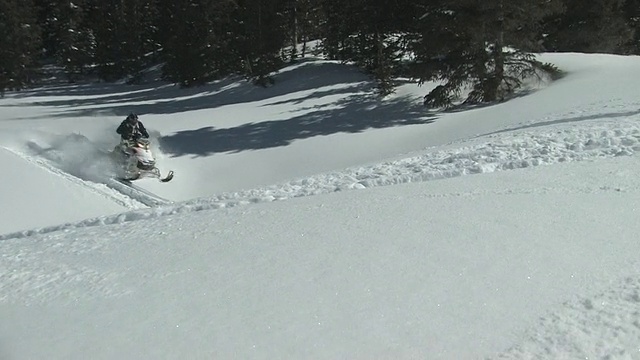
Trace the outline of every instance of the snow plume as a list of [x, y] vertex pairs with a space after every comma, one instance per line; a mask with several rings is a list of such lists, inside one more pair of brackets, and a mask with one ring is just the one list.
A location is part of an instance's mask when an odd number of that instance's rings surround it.
[[[102, 128], [86, 133], [55, 134], [31, 131], [13, 135], [17, 138], [23, 140], [12, 141], [11, 148], [20, 153], [49, 162], [52, 166], [83, 180], [101, 183], [115, 175], [114, 163], [110, 157], [110, 153], [120, 142], [120, 137], [115, 132], [111, 123], [108, 128]], [[162, 135], [158, 132], [149, 130], [153, 154], [158, 159], [162, 159], [162, 153], [157, 139]], [[7, 140], [2, 143], [8, 144]]]
[[153, 152], [154, 156], [158, 162], [161, 162], [165, 157], [161, 147], [160, 148], [160, 143], [159, 139], [163, 136], [160, 132], [155, 130], [147, 129], [149, 136], [151, 151]]
[[31, 140], [26, 143], [29, 155], [36, 156], [52, 163], [56, 167], [72, 175], [84, 180], [100, 182], [114, 174], [113, 164], [109, 157], [109, 150], [98, 144], [93, 142], [83, 135], [77, 134], [71, 134], [69, 135], [51, 135], [41, 140], [37, 141]]

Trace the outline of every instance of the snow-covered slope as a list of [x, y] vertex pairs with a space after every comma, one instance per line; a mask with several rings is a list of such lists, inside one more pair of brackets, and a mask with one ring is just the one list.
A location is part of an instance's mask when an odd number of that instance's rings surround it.
[[371, 86], [367, 78], [350, 67], [326, 61], [306, 61], [285, 70], [276, 79], [278, 85], [266, 89], [229, 81], [216, 83], [203, 88], [181, 90], [171, 86], [142, 86], [133, 89], [119, 85], [68, 86], [59, 88], [35, 90], [9, 97], [3, 101], [2, 109], [10, 109], [0, 127], [11, 133], [28, 127], [31, 131], [14, 136], [25, 141], [31, 140], [34, 131], [61, 134], [78, 133], [109, 150], [117, 140], [114, 129], [128, 112], [138, 112], [147, 127], [154, 131], [162, 151], [160, 161], [163, 170], [176, 170], [176, 180], [169, 184], [148, 183], [144, 186], [168, 200], [179, 201], [265, 186], [339, 169], [373, 163], [399, 155], [499, 131], [566, 122], [574, 123], [594, 119], [613, 119], [633, 116], [639, 107], [640, 91], [632, 74], [640, 72], [637, 58], [601, 55], [549, 54], [543, 58], [556, 63], [569, 73], [566, 77], [548, 87], [543, 83], [531, 82], [531, 89], [544, 89], [499, 105], [449, 113], [428, 112], [421, 105], [421, 98], [430, 86], [420, 88], [411, 84], [401, 86], [396, 94], [382, 101], [370, 96]]
[[[635, 156], [570, 164], [355, 191], [340, 192], [279, 202], [172, 215], [116, 225], [79, 228], [71, 231], [3, 241], [2, 321], [0, 335], [16, 358], [41, 358], [53, 353], [62, 358], [269, 358], [276, 357], [299, 358], [481, 358], [518, 344], [511, 354], [541, 354], [548, 345], [555, 354], [573, 355], [592, 354], [594, 347], [604, 354], [640, 336], [634, 321], [634, 302], [617, 293], [639, 290], [636, 280], [638, 244], [635, 206], [640, 201], [639, 178], [630, 169], [639, 165]], [[536, 325], [540, 316], [546, 337], [528, 339], [527, 329]], [[611, 333], [601, 326], [614, 322], [619, 330]], [[577, 312], [579, 302], [595, 304]]]
[[[0, 163], [24, 176], [6, 178], [0, 194], [0, 358], [112, 359], [117, 358], [398, 358], [463, 359], [496, 358], [634, 358], [638, 355], [639, 251], [636, 203], [640, 200], [637, 151], [640, 147], [639, 58], [602, 55], [551, 54], [543, 56], [568, 72], [566, 77], [552, 85], [532, 83], [532, 93], [502, 104], [448, 113], [428, 112], [418, 105], [426, 89], [407, 84], [386, 100], [371, 100], [368, 79], [348, 67], [325, 61], [307, 61], [282, 71], [274, 88], [262, 89], [227, 80], [201, 89], [180, 90], [167, 86], [134, 88], [106, 85], [49, 87], [6, 96], [0, 103]], [[112, 130], [128, 111], [137, 111], [157, 142], [161, 165], [177, 171], [175, 180], [167, 185], [152, 181], [137, 183], [145, 192], [129, 193], [109, 185], [93, 156], [76, 157], [75, 149], [106, 151], [117, 141]]]

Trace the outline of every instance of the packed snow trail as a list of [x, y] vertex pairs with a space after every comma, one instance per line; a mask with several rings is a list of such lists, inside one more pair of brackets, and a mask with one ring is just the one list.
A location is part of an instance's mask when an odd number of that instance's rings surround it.
[[0, 235], [0, 240], [17, 238], [75, 228], [127, 222], [181, 213], [223, 208], [329, 193], [346, 190], [450, 178], [466, 175], [486, 173], [562, 163], [634, 155], [640, 148], [640, 123], [630, 119], [612, 121], [601, 121], [588, 124], [557, 126], [550, 129], [540, 129], [533, 131], [518, 131], [456, 143], [444, 150], [426, 151], [420, 155], [390, 161], [366, 167], [353, 168], [292, 181], [288, 183], [250, 190], [223, 194], [206, 198], [196, 199], [178, 204], [163, 204], [162, 200], [141, 192], [129, 195], [138, 201], [156, 206], [152, 209], [137, 209], [117, 215], [94, 218], [74, 223]]

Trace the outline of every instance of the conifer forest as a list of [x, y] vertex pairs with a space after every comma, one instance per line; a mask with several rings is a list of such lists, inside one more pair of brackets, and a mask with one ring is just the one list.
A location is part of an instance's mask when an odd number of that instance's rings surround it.
[[165, 80], [183, 87], [192, 87], [229, 76], [241, 76], [259, 86], [272, 86], [273, 72], [310, 54], [355, 65], [375, 79], [380, 95], [393, 93], [396, 78], [408, 78], [418, 82], [436, 81], [440, 84], [425, 96], [425, 105], [447, 107], [466, 85], [469, 90], [466, 101], [472, 103], [499, 101], [518, 89], [523, 79], [540, 72], [554, 74], [559, 72], [553, 64], [538, 62], [536, 54], [543, 52], [606, 53], [632, 55], [640, 53], [640, 0], [246, 0], [0, 0], [0, 92], [16, 90], [39, 84], [48, 70], [54, 68], [63, 73], [67, 82], [125, 80], [134, 85], [146, 69], [157, 67]]

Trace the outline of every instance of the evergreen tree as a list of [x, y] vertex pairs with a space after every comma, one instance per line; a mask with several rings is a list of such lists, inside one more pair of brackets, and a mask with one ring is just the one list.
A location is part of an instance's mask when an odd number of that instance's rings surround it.
[[159, 48], [158, 37], [158, 12], [155, 0], [134, 0], [105, 2], [100, 0], [89, 0], [93, 2], [92, 11], [92, 22], [94, 26], [96, 49], [96, 63], [100, 77], [105, 80], [110, 81], [119, 79], [125, 76], [132, 76], [132, 81], [137, 80], [141, 70], [150, 64]]
[[163, 73], [166, 79], [179, 84], [183, 87], [188, 87], [201, 84], [233, 71], [237, 65], [237, 50], [233, 49], [234, 45], [231, 41], [230, 15], [237, 9], [234, 1], [198, 0], [178, 0], [165, 5], [161, 10], [160, 35], [162, 46]]
[[471, 89], [466, 99], [467, 103], [491, 102], [503, 99], [521, 86], [523, 79], [536, 74], [541, 70], [551, 72], [556, 71], [552, 65], [539, 63], [531, 52], [537, 49], [537, 38], [540, 32], [540, 22], [547, 16], [561, 10], [561, 2], [553, 0], [442, 0], [425, 2], [425, 12], [421, 19], [421, 37], [412, 44], [416, 58], [414, 74], [420, 81], [435, 80], [444, 82], [425, 96], [425, 105], [437, 107], [451, 106], [454, 100], [461, 95], [466, 85]]
[[265, 86], [274, 82], [268, 74], [280, 68], [283, 62], [281, 52], [287, 40], [287, 20], [285, 14], [288, 0], [241, 0], [237, 9], [234, 27], [237, 35], [236, 42], [239, 52], [240, 60], [243, 66], [242, 72], [247, 77], [251, 79], [257, 84]]
[[19, 90], [32, 81], [33, 68], [38, 55], [37, 50], [40, 44], [39, 30], [36, 24], [36, 13], [33, 1], [29, 0], [0, 0], [0, 94], [4, 95], [5, 90]]
[[95, 52], [95, 41], [92, 29], [90, 28], [86, 18], [87, 12], [84, 7], [85, 0], [73, 0], [76, 2], [71, 2], [68, 0], [60, 0], [54, 10], [54, 22], [52, 23], [56, 41], [55, 56], [58, 60], [58, 63], [64, 66], [70, 80], [73, 81], [75, 76], [84, 74], [87, 66], [92, 64]]
[[[625, 17], [625, 6], [628, 0], [593, 0], [588, 2], [577, 0], [565, 0], [565, 11], [545, 21], [545, 36], [544, 46], [549, 51], [601, 52], [608, 53], [620, 53], [634, 36], [630, 24]], [[634, 6], [629, 6], [628, 11], [637, 11], [637, 2]]]
[[128, 0], [123, 7], [120, 31], [120, 37], [122, 46], [124, 74], [132, 76], [130, 82], [136, 82], [139, 78], [143, 69], [157, 60], [157, 54], [160, 48], [158, 37], [158, 23], [159, 13], [155, 0]]
[[631, 35], [626, 43], [622, 48], [622, 52], [626, 53], [635, 54], [640, 54], [640, 0], [626, 0], [623, 9], [625, 22], [627, 26], [631, 33]]
[[35, 0], [36, 9], [37, 15], [36, 20], [41, 32], [41, 42], [43, 50], [42, 56], [45, 58], [52, 58], [56, 56], [59, 40], [57, 36], [57, 19], [56, 15], [59, 0]]
[[91, 12], [91, 20], [94, 29], [96, 46], [95, 57], [95, 63], [98, 75], [102, 79], [108, 81], [114, 81], [120, 78], [126, 73], [124, 63], [125, 56], [120, 35], [123, 31], [121, 26], [122, 18], [122, 9], [121, 2], [110, 1], [90, 0], [93, 2]]
[[353, 62], [377, 79], [379, 92], [383, 95], [393, 92], [393, 84], [392, 79], [397, 73], [401, 58], [405, 55], [406, 50], [403, 45], [405, 38], [411, 29], [414, 22], [415, 8], [413, 2], [402, 0], [391, 2], [380, 0], [371, 1], [361, 0], [349, 0], [345, 1], [327, 0], [323, 2], [326, 19], [323, 40], [325, 54], [331, 58]]
[[[304, 57], [307, 51], [307, 40], [319, 38], [319, 34], [318, 29], [320, 21], [320, 8], [315, 1], [309, 0], [289, 0], [287, 6], [286, 12], [290, 21], [288, 22], [291, 49], [290, 50], [290, 60], [295, 61], [299, 56]], [[297, 48], [300, 43], [301, 49]], [[301, 54], [297, 53], [301, 50]]]

